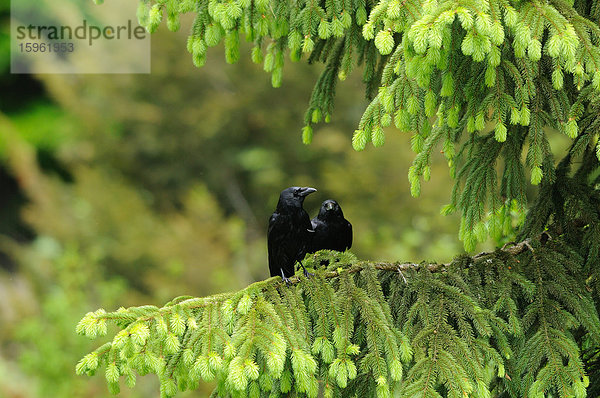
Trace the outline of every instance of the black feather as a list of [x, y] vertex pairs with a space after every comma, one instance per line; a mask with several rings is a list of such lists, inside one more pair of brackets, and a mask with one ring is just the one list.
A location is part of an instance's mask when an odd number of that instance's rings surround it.
[[348, 249], [352, 246], [352, 242], [353, 236], [351, 223], [345, 219], [341, 208], [337, 202], [333, 200], [327, 200], [322, 203], [319, 213], [311, 222], [312, 228], [315, 232], [308, 252], [312, 253], [323, 249], [340, 251], [344, 251]]
[[271, 276], [281, 276], [285, 279], [295, 274], [294, 264], [303, 259], [309, 248], [313, 233], [309, 214], [302, 208], [305, 197], [317, 190], [307, 187], [291, 187], [282, 191], [275, 211], [270, 218], [267, 237], [269, 266]]

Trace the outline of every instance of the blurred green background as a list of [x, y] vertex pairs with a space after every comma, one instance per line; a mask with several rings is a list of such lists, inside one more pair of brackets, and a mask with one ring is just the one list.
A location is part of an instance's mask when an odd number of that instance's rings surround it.
[[[339, 85], [333, 122], [316, 127], [313, 145], [303, 146], [300, 132], [304, 110], [322, 66], [287, 63], [282, 88], [272, 89], [270, 76], [251, 62], [246, 51], [237, 65], [225, 65], [222, 47], [213, 48], [203, 69], [195, 69], [185, 48], [189, 22], [176, 34], [162, 28], [152, 38], [152, 74], [146, 75], [12, 75], [9, 70], [8, 1], [0, 2], [0, 397], [109, 397], [103, 375], [94, 378], [74, 376], [74, 366], [79, 359], [99, 343], [74, 335], [75, 324], [87, 311], [145, 304], [161, 305], [179, 294], [200, 296], [239, 288], [268, 276], [265, 238], [268, 219], [283, 188], [294, 185], [310, 185], [319, 190], [304, 203], [312, 217], [324, 199], [336, 199], [355, 228], [353, 251], [360, 259], [416, 261], [426, 260], [447, 261], [463, 249], [457, 238], [457, 219], [438, 215], [442, 205], [448, 202], [452, 183], [442, 155], [433, 160], [432, 180], [424, 185], [418, 200], [409, 195], [407, 171], [412, 159], [409, 136], [390, 129], [385, 147], [357, 153], [351, 149], [351, 136], [366, 104], [359, 71]], [[151, 376], [142, 378], [134, 390], [122, 388], [121, 397], [158, 397], [157, 383]], [[190, 396], [206, 396], [212, 387], [206, 385]]]

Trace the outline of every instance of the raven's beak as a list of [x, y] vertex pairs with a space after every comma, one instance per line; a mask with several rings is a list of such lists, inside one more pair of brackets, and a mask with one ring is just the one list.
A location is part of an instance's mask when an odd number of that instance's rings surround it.
[[333, 210], [334, 208], [334, 203], [332, 202], [328, 202], [325, 206], [327, 210]]
[[309, 187], [302, 187], [300, 193], [299, 191], [299, 195], [304, 197], [308, 195], [317, 191], [316, 189]]

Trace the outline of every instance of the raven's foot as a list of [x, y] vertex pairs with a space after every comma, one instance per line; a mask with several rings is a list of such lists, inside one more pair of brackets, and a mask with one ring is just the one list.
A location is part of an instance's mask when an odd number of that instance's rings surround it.
[[313, 273], [309, 273], [301, 262], [300, 263], [300, 264], [303, 270], [304, 274], [304, 276], [307, 278], [309, 278], [315, 275]]
[[285, 283], [285, 284], [289, 286], [290, 284], [291, 286], [291, 280], [285, 276], [284, 271], [283, 273], [283, 269], [281, 269], [281, 273], [282, 279]]

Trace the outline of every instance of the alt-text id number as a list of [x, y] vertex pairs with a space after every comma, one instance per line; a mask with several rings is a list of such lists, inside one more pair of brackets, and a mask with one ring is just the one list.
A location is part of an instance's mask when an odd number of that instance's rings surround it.
[[21, 52], [25, 52], [29, 53], [34, 52], [62, 53], [73, 52], [74, 50], [74, 44], [72, 43], [61, 42], [61, 43], [28, 43], [20, 43], [19, 46]]

